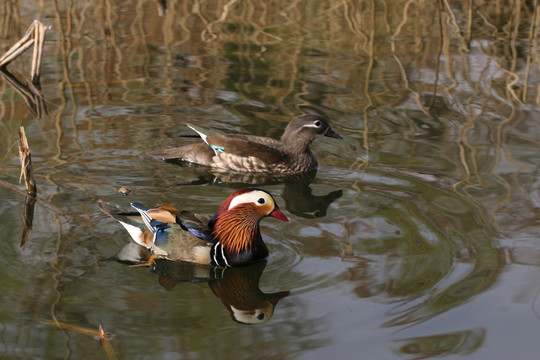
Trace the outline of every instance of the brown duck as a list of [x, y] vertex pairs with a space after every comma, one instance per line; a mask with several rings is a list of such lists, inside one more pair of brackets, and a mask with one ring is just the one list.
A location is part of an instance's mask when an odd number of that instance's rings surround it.
[[295, 174], [310, 171], [318, 167], [318, 163], [309, 146], [315, 138], [322, 135], [334, 138], [342, 139], [342, 136], [335, 132], [324, 118], [318, 115], [306, 114], [295, 118], [288, 124], [280, 140], [260, 136], [235, 134], [231, 135], [211, 134], [205, 130], [190, 124], [187, 125], [199, 134], [204, 142], [176, 148], [157, 150], [147, 154], [153, 157], [163, 159], [177, 159], [211, 167], [219, 171], [228, 171], [284, 175]]

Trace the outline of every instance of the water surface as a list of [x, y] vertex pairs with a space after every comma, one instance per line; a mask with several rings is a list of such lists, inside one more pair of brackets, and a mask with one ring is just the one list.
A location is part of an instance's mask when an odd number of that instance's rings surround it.
[[[41, 109], [21, 94], [29, 82], [30, 52], [8, 66], [18, 85], [3, 75], [0, 85], [0, 146], [1, 182], [20, 188], [17, 131], [23, 125], [30, 144], [39, 197], [33, 209], [22, 194], [0, 185], [2, 307], [0, 311], [0, 357], [8, 359], [75, 359], [112, 357], [93, 335], [100, 325], [112, 335], [110, 344], [119, 359], [325, 359], [338, 353], [341, 359], [504, 358], [534, 359], [540, 350], [538, 304], [540, 254], [538, 218], [540, 203], [539, 163], [538, 7], [528, 3], [503, 2], [305, 1], [260, 3], [249, 1], [68, 1], [8, 0], [0, 10], [0, 44], [3, 51], [18, 40], [35, 17], [50, 27], [46, 37], [40, 87]], [[126, 205], [133, 201], [150, 205], [166, 202], [203, 214], [211, 214], [234, 189], [254, 184], [270, 191], [292, 223], [263, 219], [262, 232], [271, 253], [265, 264], [224, 272], [163, 262], [153, 269], [127, 266], [128, 234], [96, 206], [98, 198]], [[278, 138], [291, 117], [311, 111], [325, 116], [344, 140], [318, 138], [311, 147], [321, 163], [317, 172], [286, 179], [227, 174], [218, 176], [202, 168], [149, 158], [146, 151], [194, 142], [186, 122], [225, 132], [254, 134]], [[247, 325], [241, 309], [266, 308], [258, 324]], [[128, 197], [116, 193], [123, 185], [135, 190]], [[24, 226], [23, 215], [33, 215], [31, 226]], [[136, 249], [129, 258], [148, 256]]]

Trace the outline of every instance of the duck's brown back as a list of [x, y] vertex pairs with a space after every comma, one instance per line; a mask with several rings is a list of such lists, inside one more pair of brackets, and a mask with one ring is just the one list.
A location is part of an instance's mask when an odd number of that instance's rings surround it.
[[285, 146], [281, 141], [270, 138], [250, 135], [211, 135], [207, 137], [207, 141], [214, 146], [222, 148], [223, 152], [216, 153], [208, 144], [204, 143], [189, 145], [183, 147], [160, 150], [149, 153], [153, 157], [164, 159], [178, 159], [211, 167], [219, 171], [252, 172], [274, 174], [293, 174], [312, 170], [316, 168], [318, 164], [314, 156], [309, 149], [303, 152], [295, 152]]

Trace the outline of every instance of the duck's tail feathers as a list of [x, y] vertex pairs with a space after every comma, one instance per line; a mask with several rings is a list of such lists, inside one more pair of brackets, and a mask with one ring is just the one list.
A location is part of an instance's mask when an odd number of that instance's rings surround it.
[[153, 219], [149, 216], [148, 211], [149, 209], [139, 203], [131, 203], [131, 205], [140, 215], [143, 221], [146, 226], [150, 231], [154, 231], [155, 230], [155, 226], [152, 222]]
[[103, 212], [108, 215], [119, 221], [126, 222], [132, 222], [135, 220], [131, 218], [140, 216], [137, 212], [127, 210], [122, 208], [116, 204], [102, 200], [97, 200], [98, 205]]
[[102, 200], [98, 200], [98, 205], [104, 213], [114, 218], [127, 230], [133, 240], [138, 244], [147, 248], [150, 248], [153, 242], [152, 239], [148, 239], [148, 234], [143, 231], [140, 212], [126, 211], [114, 203], [106, 202]]

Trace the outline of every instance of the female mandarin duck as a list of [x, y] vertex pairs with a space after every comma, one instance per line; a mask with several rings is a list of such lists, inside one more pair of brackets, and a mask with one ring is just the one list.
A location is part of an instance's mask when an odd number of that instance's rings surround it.
[[309, 146], [315, 138], [322, 135], [334, 138], [342, 139], [342, 136], [335, 132], [324, 118], [318, 115], [306, 114], [294, 118], [285, 129], [280, 141], [265, 137], [250, 135], [227, 135], [209, 134], [204, 130], [189, 124], [187, 125], [200, 135], [205, 142], [177, 148], [158, 150], [147, 154], [151, 156], [163, 159], [178, 159], [211, 167], [221, 171], [250, 172], [284, 175], [295, 174], [309, 171], [314, 169], [319, 165]]
[[[230, 195], [210, 219], [185, 211], [179, 211], [169, 204], [164, 204], [156, 209], [148, 209], [137, 203], [131, 204], [138, 212], [123, 212], [115, 205], [98, 200], [98, 204], [103, 211], [117, 220], [123, 225], [136, 243], [151, 250], [155, 257], [178, 261], [183, 261], [223, 267], [231, 267], [245, 265], [255, 262], [264, 258], [268, 255], [268, 250], [262, 239], [259, 226], [260, 220], [264, 217], [269, 216], [286, 221], [290, 221], [281, 211], [272, 196], [266, 190], [255, 188], [245, 188], [237, 191]], [[141, 222], [145, 224], [147, 229], [141, 229]]]

